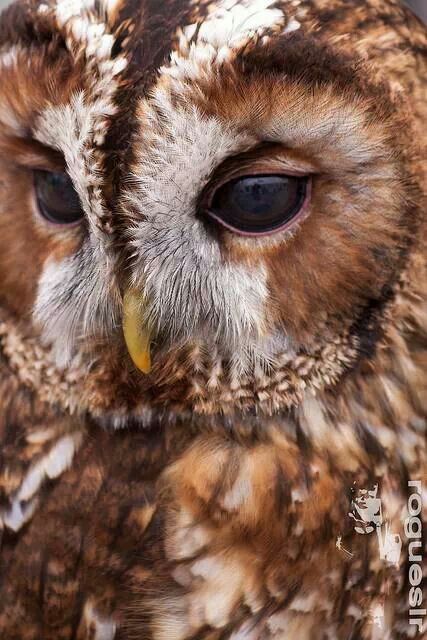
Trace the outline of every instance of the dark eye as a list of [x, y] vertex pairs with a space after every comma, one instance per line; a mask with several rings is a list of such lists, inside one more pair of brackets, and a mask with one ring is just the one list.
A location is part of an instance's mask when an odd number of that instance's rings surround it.
[[261, 235], [275, 232], [285, 227], [302, 212], [307, 196], [308, 178], [285, 175], [260, 175], [256, 176], [243, 176], [232, 180], [220, 186], [215, 192], [207, 213], [212, 217], [231, 230], [243, 235]]
[[84, 214], [79, 197], [74, 188], [72, 181], [66, 173], [41, 171], [35, 171], [34, 176], [36, 197], [40, 213], [49, 221], [58, 224], [72, 224], [78, 222], [83, 218]]

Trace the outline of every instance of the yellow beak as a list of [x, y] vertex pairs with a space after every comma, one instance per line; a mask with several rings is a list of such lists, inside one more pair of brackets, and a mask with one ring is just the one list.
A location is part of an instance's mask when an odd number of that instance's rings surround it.
[[139, 370], [146, 374], [150, 373], [151, 367], [151, 355], [150, 351], [151, 339], [151, 331], [144, 324], [144, 313], [146, 306], [144, 294], [134, 288], [130, 288], [125, 291], [123, 302], [123, 330], [125, 340], [129, 354], [135, 365]]

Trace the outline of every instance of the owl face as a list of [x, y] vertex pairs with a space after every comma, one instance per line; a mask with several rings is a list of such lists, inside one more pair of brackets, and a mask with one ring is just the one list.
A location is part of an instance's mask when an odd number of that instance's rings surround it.
[[331, 37], [317, 37], [311, 3], [262, 0], [204, 3], [168, 1], [158, 7], [112, 2], [97, 8], [89, 2], [59, 2], [50, 4], [25, 3], [5, 12], [0, 33], [0, 242], [1, 296], [4, 313], [19, 327], [19, 336], [30, 337], [76, 390], [75, 407], [122, 424], [131, 415], [148, 416], [155, 406], [210, 413], [249, 408], [272, 413], [299, 403], [306, 389], [331, 386], [373, 345], [382, 310], [403, 267], [419, 213], [417, 183], [411, 172], [412, 142], [407, 110], [399, 91]]

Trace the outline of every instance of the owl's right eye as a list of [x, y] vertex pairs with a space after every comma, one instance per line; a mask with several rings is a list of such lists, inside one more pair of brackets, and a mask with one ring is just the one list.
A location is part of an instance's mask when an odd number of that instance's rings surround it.
[[69, 176], [66, 173], [37, 170], [34, 173], [34, 181], [37, 204], [41, 215], [47, 220], [52, 223], [64, 225], [69, 225], [78, 223], [84, 216], [84, 212], [78, 195]]
[[228, 181], [219, 186], [214, 192], [206, 214], [231, 231], [241, 235], [252, 236], [268, 235], [286, 229], [303, 215], [308, 197], [310, 182], [308, 176], [297, 176], [281, 174], [258, 174], [253, 175], [244, 175]]

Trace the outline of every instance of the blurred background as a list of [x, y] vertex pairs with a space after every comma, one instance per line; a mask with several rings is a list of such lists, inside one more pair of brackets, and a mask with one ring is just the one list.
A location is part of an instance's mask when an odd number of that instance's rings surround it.
[[[427, 0], [408, 0], [407, 4], [411, 6], [426, 23], [427, 23]], [[1, 3], [2, 0], [0, 0]]]
[[413, 8], [424, 20], [427, 24], [427, 0], [413, 0], [407, 3], [413, 7]]
[[[411, 6], [425, 21], [427, 24], [427, 0], [407, 0], [407, 4]], [[12, 0], [0, 0], [0, 10], [9, 4]], [[352, 0], [348, 0], [349, 2]]]

